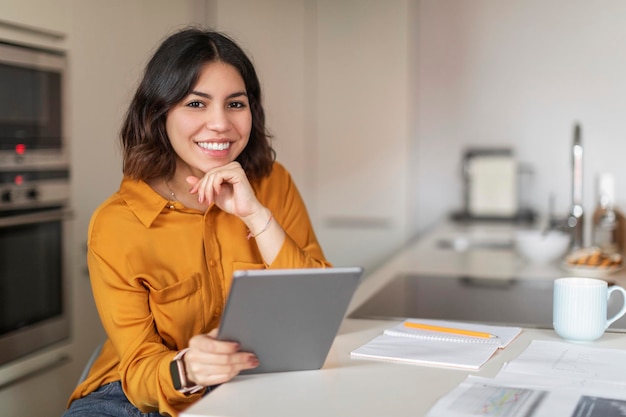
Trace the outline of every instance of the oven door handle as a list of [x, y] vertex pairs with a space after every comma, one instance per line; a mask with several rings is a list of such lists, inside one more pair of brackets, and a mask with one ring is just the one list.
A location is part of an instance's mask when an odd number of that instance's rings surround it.
[[59, 209], [57, 210], [43, 211], [35, 213], [5, 217], [0, 217], [0, 228], [28, 225], [48, 222], [68, 220], [72, 217], [73, 212], [69, 209]]

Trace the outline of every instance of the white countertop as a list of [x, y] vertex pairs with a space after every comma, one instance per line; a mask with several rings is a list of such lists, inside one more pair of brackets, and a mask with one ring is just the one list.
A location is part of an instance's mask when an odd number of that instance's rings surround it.
[[[323, 368], [315, 371], [293, 372], [240, 376], [218, 388], [182, 413], [181, 417], [217, 416], [222, 417], [255, 416], [343, 417], [348, 416], [424, 416], [439, 398], [449, 392], [470, 374], [491, 377], [495, 376], [504, 363], [518, 356], [533, 339], [560, 340], [552, 330], [527, 329], [507, 348], [499, 352], [477, 372], [378, 361], [351, 359], [350, 352], [398, 322], [393, 321], [354, 319], [345, 319], [342, 325]], [[459, 231], [466, 234], [486, 233], [490, 238], [511, 233], [511, 228], [497, 225], [487, 229], [462, 228], [452, 225], [444, 225], [403, 250], [375, 271], [368, 274], [357, 291], [348, 310], [348, 314], [361, 304], [398, 274], [414, 274], [418, 273], [448, 276], [463, 275], [499, 279], [521, 278], [526, 279], [547, 278], [568, 275], [556, 265], [537, 267], [522, 261], [513, 251], [483, 247], [465, 251], [443, 249], [437, 245], [443, 239], [458, 236]], [[607, 333], [598, 341], [591, 346], [626, 348], [626, 334]]]

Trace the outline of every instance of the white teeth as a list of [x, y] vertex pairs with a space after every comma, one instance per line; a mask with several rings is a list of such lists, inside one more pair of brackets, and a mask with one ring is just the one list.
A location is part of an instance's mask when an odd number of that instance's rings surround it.
[[211, 150], [224, 150], [229, 148], [230, 146], [230, 142], [197, 142], [198, 146], [199, 146], [204, 149]]

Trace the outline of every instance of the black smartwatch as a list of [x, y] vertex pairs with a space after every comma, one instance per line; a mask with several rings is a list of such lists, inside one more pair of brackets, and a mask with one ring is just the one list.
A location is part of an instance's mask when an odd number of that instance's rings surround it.
[[183, 359], [184, 356], [188, 349], [189, 348], [179, 351], [170, 364], [170, 372], [174, 388], [178, 391], [184, 394], [193, 394], [202, 390], [204, 386], [195, 384], [188, 380]]

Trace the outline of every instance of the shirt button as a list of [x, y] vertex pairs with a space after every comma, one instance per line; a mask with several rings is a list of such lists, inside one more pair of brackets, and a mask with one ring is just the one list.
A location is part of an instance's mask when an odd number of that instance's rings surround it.
[[209, 266], [213, 268], [214, 267], [218, 264], [217, 263], [215, 260], [210, 260], [209, 262]]

